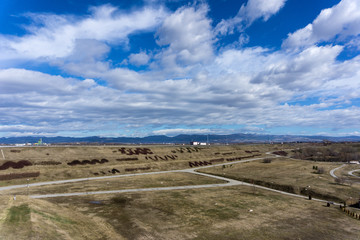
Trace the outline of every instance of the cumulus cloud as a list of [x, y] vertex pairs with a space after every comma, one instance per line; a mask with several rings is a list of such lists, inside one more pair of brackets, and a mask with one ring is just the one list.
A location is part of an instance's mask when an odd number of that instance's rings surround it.
[[134, 65], [136, 66], [140, 66], [145, 65], [149, 62], [150, 59], [149, 55], [144, 52], [139, 52], [141, 53], [131, 54], [129, 57], [129, 62]]
[[260, 71], [256, 77], [251, 80], [254, 83], [266, 82], [270, 85], [276, 84], [282, 88], [297, 91], [303, 91], [318, 88], [326, 82], [335, 78], [338, 74], [336, 70], [337, 67], [336, 58], [343, 49], [341, 46], [328, 46], [320, 47], [312, 46], [295, 55], [283, 55], [283, 58], [279, 61], [267, 64], [264, 71]]
[[266, 21], [273, 15], [277, 13], [285, 4], [286, 0], [248, 0], [247, 4], [243, 4], [235, 17], [229, 19], [223, 20], [216, 25], [215, 32], [222, 35], [231, 34], [235, 31], [242, 32], [246, 28], [250, 26], [254, 21], [258, 19], [262, 19]]
[[86, 39], [90, 39], [116, 45], [127, 44], [129, 35], [141, 31], [146, 31], [153, 30], [156, 26], [160, 24], [167, 14], [162, 7], [155, 9], [147, 7], [129, 13], [125, 13], [110, 5], [105, 5], [98, 7], [92, 7], [90, 15], [84, 18], [80, 18], [71, 16], [63, 16], [48, 14], [44, 15], [36, 14], [30, 14], [28, 15], [34, 23], [32, 26], [27, 28], [28, 34], [24, 36], [7, 38], [8, 37], [2, 36], [1, 50], [7, 51], [13, 58], [25, 58], [29, 59], [48, 58], [63, 58], [72, 54], [76, 46], [78, 40]]
[[283, 43], [283, 47], [291, 48], [304, 47], [324, 41], [328, 41], [333, 39], [342, 41], [343, 40], [350, 36], [358, 36], [360, 33], [360, 2], [357, 0], [342, 0], [340, 3], [330, 8], [322, 10], [315, 20], [304, 28], [300, 29], [293, 33], [289, 34], [287, 39]]
[[177, 10], [166, 18], [156, 34], [157, 38], [157, 44], [160, 46], [167, 46], [164, 50], [155, 57], [161, 59], [162, 66], [167, 67], [174, 68], [178, 65], [187, 65], [208, 62], [213, 56], [213, 38], [211, 26], [211, 20], [207, 18], [208, 6], [206, 5], [199, 5], [201, 6], [187, 7], [183, 7]]
[[[149, 7], [124, 13], [108, 5], [91, 9], [89, 16], [81, 17], [42, 15], [31, 16], [36, 23], [28, 29], [28, 34], [21, 37], [0, 36], [1, 58], [11, 67], [0, 69], [0, 110], [2, 114], [0, 132], [16, 134], [74, 132], [84, 135], [120, 131], [146, 135], [150, 133], [172, 135], [183, 133], [227, 133], [227, 131], [213, 126], [226, 125], [241, 125], [240, 131], [262, 132], [274, 126], [298, 126], [355, 128], [360, 127], [358, 119], [360, 109], [351, 103], [360, 97], [360, 56], [342, 62], [336, 59], [345, 47], [340, 44], [314, 45], [320, 39], [327, 39], [333, 35], [340, 36], [320, 24], [326, 17], [318, 17], [311, 25], [311, 39], [319, 39], [299, 49], [274, 50], [261, 47], [238, 48], [231, 45], [215, 50], [215, 36], [208, 13], [209, 7], [203, 4], [182, 7], [171, 13], [167, 10]], [[229, 20], [223, 34], [242, 29], [258, 19], [267, 20], [282, 8], [286, 1], [251, 1], [242, 6], [237, 17], [241, 20]], [[128, 64], [120, 65], [114, 64], [107, 58], [114, 45], [131, 44], [131, 36], [141, 31], [153, 31], [156, 49], [145, 49], [125, 54]], [[38, 71], [17, 68], [4, 55], [8, 54], [12, 57], [34, 59], [58, 66], [73, 78], [43, 73]], [[357, 27], [350, 20], [349, 29], [340, 31], [345, 38], [356, 34]], [[239, 44], [246, 44], [250, 37], [243, 32], [239, 38]], [[298, 99], [316, 98], [313, 102], [301, 104]], [[334, 7], [327, 14], [331, 20], [337, 14]], [[131, 70], [128, 65], [142, 67], [141, 71]], [[356, 37], [344, 44], [357, 45]], [[321, 34], [313, 29], [316, 24], [323, 29]], [[347, 0], [341, 2], [338, 6], [352, 3]], [[44, 50], [35, 51], [42, 43]], [[144, 130], [149, 126], [156, 131]], [[27, 45], [34, 44], [34, 50]]]

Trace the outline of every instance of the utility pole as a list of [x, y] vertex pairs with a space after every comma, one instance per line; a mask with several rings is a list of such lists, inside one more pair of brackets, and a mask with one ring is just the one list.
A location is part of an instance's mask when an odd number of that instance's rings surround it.
[[3, 150], [4, 149], [1, 149], [1, 153], [2, 153], [3, 160], [6, 160], [5, 157]]
[[27, 194], [29, 197], [29, 179], [27, 179]]

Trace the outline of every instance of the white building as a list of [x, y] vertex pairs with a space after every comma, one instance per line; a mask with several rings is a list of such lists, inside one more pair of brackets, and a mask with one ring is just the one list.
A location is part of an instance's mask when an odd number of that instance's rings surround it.
[[353, 164], [360, 164], [360, 162], [358, 161], [351, 161], [348, 163]]
[[203, 146], [208, 144], [204, 142], [196, 142], [194, 141], [189, 143], [192, 145], [200, 145]]

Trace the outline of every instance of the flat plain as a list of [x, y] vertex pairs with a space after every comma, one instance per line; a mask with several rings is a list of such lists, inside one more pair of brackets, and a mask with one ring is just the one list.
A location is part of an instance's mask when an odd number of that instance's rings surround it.
[[[343, 165], [341, 154], [348, 151], [349, 145], [334, 144], [330, 146], [319, 144], [244, 144], [238, 145], [188, 146], [176, 145], [75, 146], [29, 147], [20, 148], [2, 147], [5, 159], [0, 159], [0, 187], [24, 184], [24, 187], [0, 191], [0, 239], [7, 239], [360, 239], [360, 220], [340, 209], [339, 205], [333, 204], [326, 206], [326, 201], [350, 205], [356, 203], [359, 197], [360, 187], [359, 179], [348, 175], [349, 171], [360, 169], [359, 165], [347, 164], [334, 172], [342, 181], [337, 180], [329, 174], [331, 170]], [[221, 184], [226, 181], [188, 172], [169, 172], [144, 175], [139, 174], [174, 170], [191, 169], [205, 167], [196, 171], [242, 181], [253, 184], [249, 186], [244, 185], [176, 190], [161, 190], [162, 187], [181, 186], [195, 186], [211, 184]], [[34, 199], [30, 197], [40, 194], [90, 192], [133, 189], [134, 192]], [[32, 187], [33, 183], [84, 178], [84, 181]], [[331, 162], [324, 154], [323, 161], [319, 161], [320, 152], [325, 153], [329, 147], [333, 150], [332, 157], [338, 151], [339, 160]], [[258, 188], [257, 185], [305, 196], [305, 198], [291, 196]], [[359, 153], [359, 144], [353, 144], [350, 152], [352, 157]], [[288, 155], [280, 157], [268, 154], [272, 152], [284, 152]], [[137, 192], [136, 189], [159, 188], [155, 191]], [[325, 201], [321, 202], [307, 199], [308, 194]], [[360, 214], [357, 208], [346, 207], [355, 214]], [[313, 150], [316, 153], [311, 160], [307, 154]], [[303, 149], [301, 157], [295, 150]], [[104, 179], [95, 179], [98, 177], [112, 177]]]

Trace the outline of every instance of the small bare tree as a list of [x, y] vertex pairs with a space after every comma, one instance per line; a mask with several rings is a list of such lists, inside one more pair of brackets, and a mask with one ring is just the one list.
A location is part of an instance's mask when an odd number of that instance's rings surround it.
[[325, 171], [326, 170], [322, 167], [318, 167], [320, 168], [317, 168], [317, 172], [315, 173], [319, 174], [323, 174]]

